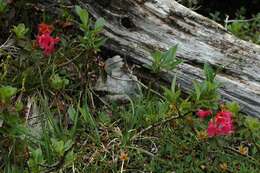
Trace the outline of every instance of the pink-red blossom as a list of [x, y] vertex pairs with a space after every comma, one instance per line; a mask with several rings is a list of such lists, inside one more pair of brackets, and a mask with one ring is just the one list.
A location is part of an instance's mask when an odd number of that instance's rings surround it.
[[199, 109], [196, 113], [200, 118], [205, 118], [211, 115], [212, 115], [212, 111], [210, 110]]
[[57, 44], [60, 40], [60, 38], [56, 37], [57, 38], [52, 37], [51, 34], [53, 30], [54, 29], [52, 25], [44, 24], [46, 23], [42, 23], [38, 25], [38, 34], [36, 40], [37, 43], [41, 49], [43, 49], [45, 57], [46, 56], [48, 56], [54, 52], [55, 48], [55, 44]]
[[60, 38], [56, 37], [57, 38], [53, 38], [50, 34], [51, 33], [43, 33], [45, 34], [38, 35], [36, 39], [37, 42], [40, 48], [43, 49], [45, 55], [48, 56], [52, 53], [54, 52], [55, 48], [55, 44], [57, 44], [60, 40]]
[[226, 135], [231, 134], [234, 130], [233, 128], [232, 113], [227, 111], [222, 111], [218, 112], [215, 118], [211, 119], [208, 125], [208, 130], [207, 128], [208, 136], [211, 137], [221, 135]]

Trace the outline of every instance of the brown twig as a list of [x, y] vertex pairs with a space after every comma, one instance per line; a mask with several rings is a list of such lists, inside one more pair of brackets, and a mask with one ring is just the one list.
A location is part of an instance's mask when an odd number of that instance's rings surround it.
[[175, 115], [177, 116], [173, 116], [165, 119], [161, 121], [151, 125], [146, 128], [142, 130], [131, 138], [131, 140], [135, 139], [136, 137], [140, 136], [147, 131], [149, 131], [151, 129], [164, 124], [174, 119], [176, 119], [180, 117], [179, 115]]
[[251, 156], [247, 154], [246, 155], [242, 154], [237, 150], [231, 147], [226, 147], [224, 146], [223, 148], [233, 152], [241, 156], [244, 156], [249, 159], [253, 161], [259, 165], [258, 160]]

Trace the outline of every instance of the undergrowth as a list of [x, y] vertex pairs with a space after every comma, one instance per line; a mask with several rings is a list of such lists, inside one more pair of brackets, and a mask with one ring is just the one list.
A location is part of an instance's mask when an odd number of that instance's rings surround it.
[[[39, 12], [39, 4], [32, 4], [25, 7], [32, 12], [36, 9], [40, 22], [31, 20], [31, 24], [41, 23], [40, 27], [27, 25], [30, 20], [25, 21], [17, 19], [20, 23], [9, 27], [11, 34], [1, 46], [0, 87], [0, 171], [5, 173], [74, 172], [72, 173], [93, 172], [224, 172], [258, 173], [260, 166], [260, 122], [255, 118], [245, 116], [240, 113], [239, 106], [236, 102], [226, 103], [222, 101], [217, 89], [222, 85], [215, 80], [216, 70], [205, 63], [204, 69], [205, 81], [193, 81], [194, 90], [184, 96], [175, 78], [170, 88], [162, 88], [160, 93], [153, 90], [149, 83], [142, 89], [143, 94], [131, 100], [129, 104], [112, 103], [108, 104], [93, 90], [93, 86], [99, 75], [104, 73], [104, 60], [99, 56], [100, 48], [106, 40], [100, 34], [105, 23], [103, 17], [94, 22], [86, 10], [78, 6], [72, 8], [65, 3], [58, 7], [57, 16], [46, 16], [45, 10]], [[158, 73], [161, 69], [172, 70], [181, 62], [175, 58], [177, 45], [165, 52], [156, 51], [153, 55], [154, 63], [150, 69], [154, 73]], [[0, 13], [8, 16], [11, 12], [13, 2], [0, 1]], [[233, 119], [226, 124], [217, 124], [217, 119], [225, 113]], [[208, 125], [214, 125], [213, 132]], [[1, 17], [1, 22], [7, 19]]]
[[220, 2], [216, 0], [209, 1], [199, 0], [179, 0], [179, 2], [188, 7], [206, 16], [223, 25], [228, 31], [236, 36], [241, 39], [255, 43], [260, 45], [260, 20], [259, 5], [260, 7], [259, 1], [255, 0], [249, 1], [240, 1], [232, 0]]

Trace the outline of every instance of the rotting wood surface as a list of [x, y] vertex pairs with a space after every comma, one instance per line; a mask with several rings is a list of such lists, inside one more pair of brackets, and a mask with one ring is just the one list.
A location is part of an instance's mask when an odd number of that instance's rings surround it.
[[[244, 113], [255, 116], [260, 117], [260, 46], [239, 39], [233, 36], [228, 32], [222, 26], [207, 18], [202, 16], [172, 0], [81, 0], [81, 5], [88, 9], [92, 16], [96, 18], [100, 17], [104, 17], [106, 21], [104, 33], [109, 39], [105, 46], [108, 49], [124, 56], [129, 61], [144, 66], [151, 65], [152, 61], [150, 53], [157, 49], [164, 50], [178, 43], [177, 57], [184, 61], [177, 70], [177, 78], [183, 90], [188, 93], [191, 89], [193, 80], [203, 80], [203, 65], [206, 61], [216, 68], [224, 66], [223, 70], [217, 75], [217, 80], [221, 82], [222, 86], [220, 92], [224, 99], [238, 102], [241, 106]], [[171, 82], [175, 72], [168, 72], [163, 74], [161, 79]]]

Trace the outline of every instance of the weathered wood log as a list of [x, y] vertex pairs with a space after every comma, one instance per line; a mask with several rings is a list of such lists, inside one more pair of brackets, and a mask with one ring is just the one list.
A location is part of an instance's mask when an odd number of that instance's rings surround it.
[[[260, 117], [260, 46], [239, 39], [230, 34], [225, 28], [211, 20], [198, 14], [172, 0], [80, 0], [81, 4], [88, 9], [95, 18], [104, 17], [106, 21], [104, 33], [109, 39], [105, 47], [124, 56], [127, 60], [142, 65], [151, 65], [152, 61], [150, 53], [157, 49], [165, 50], [174, 45], [178, 44], [177, 57], [185, 61], [178, 67], [177, 78], [182, 88], [186, 92], [191, 90], [193, 80], [199, 80], [203, 79], [203, 73], [202, 68], [204, 63], [207, 62], [215, 67], [224, 66], [224, 69], [217, 76], [217, 80], [223, 84], [220, 90], [220, 92], [224, 99], [236, 101], [240, 104], [244, 113], [255, 116]], [[170, 83], [175, 72], [169, 72], [161, 77]]]

